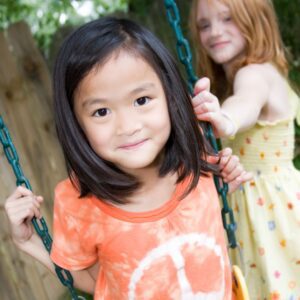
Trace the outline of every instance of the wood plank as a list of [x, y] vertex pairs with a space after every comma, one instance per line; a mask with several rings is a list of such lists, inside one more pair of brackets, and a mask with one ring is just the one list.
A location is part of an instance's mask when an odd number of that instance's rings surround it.
[[[46, 65], [38, 55], [30, 33], [27, 26], [21, 23], [8, 31], [8, 40], [4, 33], [0, 31], [0, 112], [10, 131], [11, 136], [19, 154], [22, 169], [30, 181], [34, 191], [45, 196], [45, 204], [42, 210], [51, 233], [53, 188], [58, 181], [65, 177], [64, 161], [54, 132], [53, 117], [49, 102], [51, 97], [50, 86], [50, 77]], [[0, 280], [1, 299], [20, 300], [37, 299], [54, 300], [60, 298], [65, 289], [54, 275], [30, 258], [16, 249], [9, 237], [8, 223], [3, 210], [4, 199], [15, 189], [15, 178], [1, 148], [0, 153], [0, 246], [1, 259]], [[29, 63], [33, 62], [34, 67]]]

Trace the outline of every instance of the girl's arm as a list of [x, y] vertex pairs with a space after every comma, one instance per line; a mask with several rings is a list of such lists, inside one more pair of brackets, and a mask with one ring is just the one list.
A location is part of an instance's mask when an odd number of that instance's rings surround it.
[[241, 131], [251, 127], [256, 123], [264, 106], [265, 106], [269, 97], [269, 88], [267, 80], [262, 74], [261, 68], [256, 65], [249, 65], [239, 70], [235, 77], [233, 89], [233, 95], [227, 98], [221, 107], [217, 98], [209, 92], [209, 81], [206, 77], [196, 82], [195, 91], [196, 96], [192, 100], [194, 110], [199, 120], [207, 121], [211, 123], [216, 137], [224, 137], [233, 136], [237, 131]]
[[[31, 191], [20, 185], [5, 202], [5, 208], [10, 224], [12, 237], [13, 241], [18, 248], [31, 256], [40, 262], [54, 274], [56, 274], [53, 263], [39, 236], [34, 232], [31, 220], [34, 216], [39, 220], [42, 216], [40, 210], [40, 206], [43, 201], [43, 197], [34, 195]], [[87, 269], [78, 271], [71, 271], [74, 281], [75, 287], [88, 293], [93, 294], [96, 280], [100, 265], [96, 264]]]

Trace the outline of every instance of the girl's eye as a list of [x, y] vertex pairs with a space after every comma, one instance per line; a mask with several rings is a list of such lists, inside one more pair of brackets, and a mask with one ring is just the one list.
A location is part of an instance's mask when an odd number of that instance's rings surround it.
[[224, 17], [223, 21], [224, 19], [224, 22], [230, 22], [232, 20], [231, 16], [225, 16], [227, 17]]
[[138, 98], [136, 101], [135, 99], [134, 105], [137, 106], [141, 106], [146, 104], [151, 100], [147, 97], [142, 97]]
[[93, 113], [93, 116], [100, 117], [105, 117], [109, 112], [110, 111], [106, 108], [102, 108], [97, 110]]
[[203, 31], [209, 28], [210, 24], [209, 26], [209, 23], [203, 23], [198, 25], [198, 29], [201, 31]]

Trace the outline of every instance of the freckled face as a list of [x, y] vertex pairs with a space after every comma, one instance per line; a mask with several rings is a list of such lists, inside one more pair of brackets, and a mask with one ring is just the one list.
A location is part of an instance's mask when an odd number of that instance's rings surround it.
[[218, 0], [214, 0], [210, 1], [206, 0], [199, 0], [197, 10], [197, 24], [200, 40], [202, 45], [209, 55], [216, 63], [221, 64], [225, 67], [229, 65], [245, 51], [245, 45], [246, 47], [245, 39], [241, 32], [231, 17], [231, 14], [229, 8]]
[[113, 163], [118, 167], [126, 172], [134, 174], [136, 170], [149, 167], [155, 163], [162, 152], [170, 134], [171, 127], [166, 98], [161, 82], [152, 67], [141, 58], [134, 56], [123, 51], [117, 55], [113, 55], [104, 65], [94, 69], [83, 79], [75, 93], [74, 100], [74, 109], [76, 117], [94, 151], [102, 158]]

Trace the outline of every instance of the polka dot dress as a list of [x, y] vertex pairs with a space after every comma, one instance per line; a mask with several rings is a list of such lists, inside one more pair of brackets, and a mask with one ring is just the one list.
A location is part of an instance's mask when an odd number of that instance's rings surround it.
[[[244, 263], [243, 269], [250, 295], [251, 300], [265, 299], [278, 300], [300, 300], [300, 172], [296, 170], [292, 163], [294, 148], [294, 115], [290, 118], [273, 123], [267, 122], [259, 122], [251, 129], [238, 134], [235, 138], [223, 142], [223, 146], [228, 146], [232, 148], [234, 153], [239, 155], [241, 162], [247, 171], [252, 171], [254, 175], [253, 180], [245, 184], [229, 198], [231, 206], [234, 211], [237, 227], [237, 239], [243, 251]], [[237, 251], [233, 251], [231, 257], [234, 263], [241, 265]], [[293, 93], [293, 104], [295, 112], [297, 97]]]

